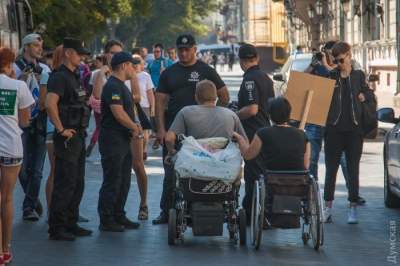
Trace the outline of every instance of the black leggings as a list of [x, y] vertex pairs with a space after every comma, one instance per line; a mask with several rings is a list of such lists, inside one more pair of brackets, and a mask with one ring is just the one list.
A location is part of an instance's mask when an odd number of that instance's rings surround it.
[[325, 134], [325, 156], [326, 172], [324, 192], [324, 201], [330, 201], [334, 200], [334, 194], [335, 190], [336, 178], [342, 152], [344, 152], [346, 156], [346, 161], [348, 169], [348, 200], [353, 203], [357, 202], [359, 194], [359, 168], [363, 145], [363, 138], [361, 133], [357, 130], [342, 132], [337, 131], [333, 128], [327, 128]]

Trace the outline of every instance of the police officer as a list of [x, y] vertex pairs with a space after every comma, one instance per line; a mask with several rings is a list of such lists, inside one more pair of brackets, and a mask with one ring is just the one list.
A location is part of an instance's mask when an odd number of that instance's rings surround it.
[[62, 66], [55, 72], [51, 74], [48, 83], [48, 92], [46, 103], [48, 114], [56, 130], [54, 137], [55, 166], [54, 189], [52, 195], [52, 202], [49, 214], [49, 229], [50, 239], [55, 240], [73, 240], [77, 237], [82, 236], [90, 236], [92, 232], [83, 228], [78, 225], [79, 207], [84, 188], [85, 162], [85, 133], [90, 117], [90, 111], [86, 103], [86, 93], [80, 84], [80, 76], [78, 67], [81, 61], [81, 56], [89, 54], [88, 50], [85, 49], [81, 41], [73, 38], [65, 38], [63, 43], [64, 51], [64, 61]]
[[102, 231], [121, 232], [127, 229], [135, 229], [139, 227], [139, 223], [131, 221], [127, 218], [124, 209], [130, 187], [131, 179], [132, 157], [130, 146], [131, 138], [143, 138], [142, 130], [139, 123], [135, 123], [136, 119], [133, 100], [133, 96], [124, 82], [135, 77], [135, 71], [133, 64], [137, 63], [128, 52], [119, 52], [114, 55], [111, 61], [112, 75], [107, 81], [103, 89], [101, 100], [102, 102], [101, 112], [103, 116], [101, 126], [99, 138], [99, 147], [103, 172], [103, 182], [99, 194], [98, 211], [100, 218], [100, 224], [99, 229]]
[[[243, 80], [238, 95], [238, 115], [242, 123], [250, 142], [251, 142], [258, 129], [269, 126], [269, 118], [267, 112], [267, 107], [268, 99], [274, 97], [273, 82], [264, 72], [260, 70], [259, 63], [259, 57], [255, 47], [250, 44], [245, 44], [240, 47], [239, 52], [240, 65], [244, 72]], [[263, 158], [258, 157], [250, 161], [245, 161], [244, 171], [245, 187], [245, 195], [242, 204], [246, 211], [247, 217], [251, 217], [251, 201], [253, 190], [253, 185], [255, 178], [262, 174], [262, 169], [257, 162]]]
[[[227, 88], [217, 72], [207, 64], [197, 59], [196, 54], [197, 50], [195, 38], [189, 34], [182, 34], [177, 38], [176, 43], [178, 53], [179, 61], [166, 69], [161, 75], [159, 85], [156, 92], [156, 110], [157, 132], [157, 138], [161, 144], [164, 140], [165, 135], [178, 112], [184, 107], [190, 105], [196, 105], [195, 94], [196, 84], [202, 80], [207, 79], [213, 82], [216, 86], [219, 103], [223, 105], [227, 105], [229, 101], [229, 93]], [[168, 213], [171, 203], [174, 184], [174, 172], [170, 165], [164, 164], [165, 175], [163, 185], [163, 190], [160, 203], [161, 211], [160, 215], [153, 221], [153, 224], [160, 224], [168, 222]], [[167, 150], [164, 145], [163, 152], [163, 157], [167, 156]]]

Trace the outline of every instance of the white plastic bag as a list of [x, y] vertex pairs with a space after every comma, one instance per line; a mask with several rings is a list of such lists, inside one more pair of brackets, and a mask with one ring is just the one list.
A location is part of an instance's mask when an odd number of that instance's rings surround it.
[[204, 180], [214, 180], [216, 179], [232, 183], [237, 179], [241, 172], [242, 157], [239, 149], [235, 143], [229, 142], [225, 149], [222, 149], [215, 152], [211, 152], [204, 148], [192, 137], [185, 137], [182, 142], [182, 146], [176, 157], [174, 168], [181, 178], [186, 178], [193, 177]]

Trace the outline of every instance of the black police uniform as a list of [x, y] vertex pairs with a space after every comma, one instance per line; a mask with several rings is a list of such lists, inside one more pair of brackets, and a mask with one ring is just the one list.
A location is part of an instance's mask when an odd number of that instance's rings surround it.
[[79, 206], [83, 194], [84, 186], [85, 164], [85, 131], [88, 125], [90, 117], [90, 111], [86, 103], [86, 93], [80, 84], [80, 77], [79, 72], [73, 72], [63, 64], [57, 71], [52, 73], [48, 82], [48, 92], [57, 94], [59, 97], [58, 109], [60, 119], [64, 128], [76, 130], [76, 134], [68, 140], [60, 134], [55, 131], [54, 138], [55, 167], [54, 186], [49, 217], [49, 233], [52, 235], [64, 230], [73, 230], [77, 225], [79, 214]]
[[[243, 126], [250, 141], [252, 141], [255, 134], [259, 129], [270, 125], [267, 109], [268, 99], [274, 97], [273, 82], [264, 72], [260, 70], [259, 66], [253, 66], [246, 71], [238, 94], [238, 106], [239, 110], [244, 107], [254, 104], [258, 104], [258, 113], [254, 116], [247, 119], [241, 120]], [[263, 159], [259, 156], [251, 161], [245, 161], [244, 171], [245, 187], [245, 195], [242, 204], [250, 218], [251, 206], [251, 199], [253, 191], [253, 185], [255, 178], [262, 174], [262, 169], [260, 161]]]
[[[168, 68], [161, 74], [159, 86], [157, 92], [169, 95], [169, 99], [165, 122], [165, 129], [168, 130], [172, 123], [177, 113], [184, 107], [190, 105], [196, 105], [195, 94], [196, 84], [200, 81], [206, 79], [212, 81], [218, 90], [226, 86], [216, 71], [207, 64], [201, 61], [197, 61], [194, 65], [186, 66], [176, 63]], [[164, 164], [165, 175], [164, 177], [162, 197], [161, 196], [160, 207], [164, 215], [168, 215], [168, 210], [171, 206], [172, 196], [174, 185], [174, 174], [173, 167], [168, 164]], [[163, 148], [163, 160], [167, 154], [167, 150], [165, 146]]]
[[132, 156], [130, 146], [132, 135], [131, 131], [119, 123], [115, 118], [110, 108], [110, 105], [122, 105], [125, 111], [134, 122], [135, 116], [132, 94], [122, 81], [112, 75], [108, 80], [103, 89], [101, 100], [102, 104], [101, 112], [103, 116], [102, 117], [99, 139], [99, 149], [101, 156], [101, 160], [103, 171], [103, 183], [99, 195], [98, 211], [102, 225], [109, 225], [118, 223], [119, 220], [125, 218], [125, 213], [124, 208], [130, 187], [131, 179]]

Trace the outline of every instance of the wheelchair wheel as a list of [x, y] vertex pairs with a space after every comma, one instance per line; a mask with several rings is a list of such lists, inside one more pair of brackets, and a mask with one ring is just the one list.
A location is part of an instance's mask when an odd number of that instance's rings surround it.
[[310, 189], [309, 209], [310, 221], [310, 234], [312, 241], [314, 249], [317, 251], [322, 244], [323, 238], [323, 232], [322, 209], [321, 198], [319, 192], [319, 187], [317, 182], [313, 178]]
[[169, 212], [168, 231], [168, 244], [171, 245], [175, 245], [177, 236], [177, 214], [176, 209], [170, 209]]
[[265, 210], [264, 201], [266, 192], [265, 191], [265, 184], [263, 178], [255, 181], [253, 192], [252, 202], [251, 225], [251, 242], [255, 247], [255, 249], [259, 249], [262, 237], [262, 234]]
[[247, 240], [246, 223], [247, 225], [246, 213], [244, 209], [240, 209], [239, 212], [239, 231], [240, 245], [246, 245]]

